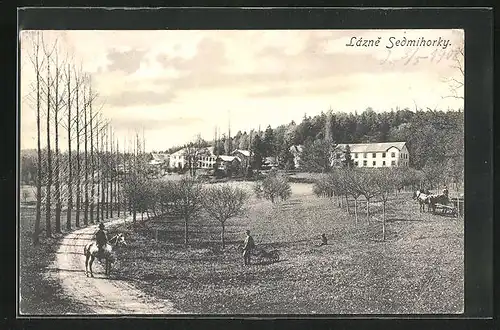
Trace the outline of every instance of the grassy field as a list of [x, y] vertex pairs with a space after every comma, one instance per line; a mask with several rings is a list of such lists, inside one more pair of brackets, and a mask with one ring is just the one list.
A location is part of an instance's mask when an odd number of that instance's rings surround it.
[[[180, 220], [166, 218], [127, 224], [115, 230], [126, 233], [128, 248], [120, 250], [115, 273], [134, 282], [147, 293], [173, 301], [178, 309], [192, 313], [229, 313], [233, 314], [306, 313], [330, 314], [337, 313], [463, 313], [464, 260], [463, 255], [463, 219], [418, 213], [418, 206], [407, 192], [393, 197], [387, 207], [387, 237], [385, 242], [381, 240], [381, 204], [375, 201], [370, 207], [373, 217], [366, 219], [364, 202], [360, 203], [358, 223], [331, 199], [314, 197], [310, 183], [292, 183], [292, 198], [275, 206], [267, 201], [251, 199], [247, 217], [228, 220], [226, 231], [227, 248], [222, 251], [220, 247], [220, 225], [202, 215], [193, 220], [190, 225], [190, 245], [186, 250], [183, 246], [183, 224]], [[276, 263], [244, 266], [239, 245], [243, 242], [245, 229], [250, 229], [258, 246], [268, 250], [279, 250], [282, 259]], [[319, 247], [320, 233], [325, 233], [330, 241], [327, 246]], [[251, 183], [239, 182], [241, 186], [251, 190]]]
[[[52, 268], [52, 263], [55, 259], [58, 248], [58, 243], [65, 233], [66, 219], [66, 211], [62, 211], [61, 218], [63, 230], [62, 234], [53, 233], [53, 238], [46, 238], [44, 230], [40, 237], [40, 244], [34, 247], [32, 236], [34, 228], [35, 216], [35, 208], [22, 206], [20, 210], [19, 235], [19, 280], [20, 296], [19, 309], [21, 314], [38, 315], [42, 315], [49, 314], [56, 315], [68, 313], [86, 313], [90, 312], [87, 306], [78, 303], [69, 299], [65, 296], [59, 283], [50, 276], [52, 271], [58, 271]], [[41, 228], [45, 229], [45, 215], [42, 211]], [[75, 223], [75, 212], [72, 215], [72, 226], [74, 229]], [[80, 221], [83, 227], [83, 214], [81, 214]], [[54, 220], [52, 220], [52, 228], [54, 228]]]

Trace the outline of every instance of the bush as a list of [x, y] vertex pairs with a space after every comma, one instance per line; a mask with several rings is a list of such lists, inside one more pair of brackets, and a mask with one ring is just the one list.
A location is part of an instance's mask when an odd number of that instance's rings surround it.
[[264, 198], [269, 200], [274, 204], [279, 198], [283, 201], [287, 199], [291, 196], [291, 187], [286, 176], [280, 174], [273, 168], [268, 175], [261, 181], [257, 181], [254, 186], [254, 192], [258, 198]]

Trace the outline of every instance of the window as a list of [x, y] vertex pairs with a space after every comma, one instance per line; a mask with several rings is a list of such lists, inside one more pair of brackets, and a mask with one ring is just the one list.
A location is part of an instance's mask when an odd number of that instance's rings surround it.
[[354, 157], [357, 158], [358, 158], [358, 154], [356, 153], [354, 153]]
[[386, 153], [384, 153], [386, 152], [382, 153], [382, 157], [385, 158], [386, 157]]
[[376, 161], [373, 161], [372, 165], [375, 166], [376, 166]]
[[386, 164], [385, 160], [384, 162], [383, 160], [382, 165], [385, 166]]
[[394, 166], [396, 165], [396, 163], [393, 159], [393, 161], [391, 161], [391, 165]]
[[358, 161], [356, 161], [354, 162], [355, 166], [358, 166]]
[[376, 153], [372, 153], [372, 158], [376, 158]]
[[364, 158], [367, 158], [367, 153], [364, 153]]
[[367, 166], [367, 162], [365, 159], [363, 162], [363, 166]]
[[392, 152], [391, 154], [391, 158], [392, 156], [394, 159], [395, 155], [395, 152]]

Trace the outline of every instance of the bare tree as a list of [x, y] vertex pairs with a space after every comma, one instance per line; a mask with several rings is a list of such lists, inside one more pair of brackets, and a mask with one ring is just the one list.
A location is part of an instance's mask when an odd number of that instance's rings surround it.
[[109, 170], [109, 178], [110, 194], [109, 198], [110, 202], [110, 217], [113, 218], [113, 209], [114, 205], [113, 201], [114, 195], [113, 190], [114, 186], [114, 182], [113, 178], [114, 174], [114, 159], [115, 161], [114, 153], [114, 132], [111, 127], [110, 138], [110, 150], [109, 165], [110, 163]]
[[359, 171], [359, 183], [360, 183], [358, 187], [361, 193], [366, 199], [366, 213], [367, 219], [369, 222], [370, 212], [370, 200], [377, 195], [378, 191], [376, 187], [373, 182], [375, 176], [369, 170]]
[[65, 92], [60, 93], [60, 87], [62, 75], [61, 65], [59, 62], [59, 55], [56, 50], [54, 64], [55, 68], [54, 87], [54, 118], [55, 140], [55, 155], [54, 184], [56, 204], [55, 215], [55, 233], [61, 233], [61, 216], [62, 202], [61, 198], [60, 165], [59, 138], [60, 114], [61, 105], [64, 101], [65, 96]]
[[115, 181], [114, 179], [115, 185], [115, 201], [117, 209], [118, 217], [120, 217], [120, 202], [121, 204], [120, 197], [120, 189], [119, 178], [121, 177], [119, 169], [120, 159], [119, 145], [118, 138], [116, 140], [115, 165]]
[[254, 186], [254, 191], [255, 195], [259, 198], [264, 198], [270, 200], [274, 205], [279, 199], [284, 200], [288, 199], [291, 195], [291, 187], [287, 179], [284, 175], [280, 174], [275, 170], [271, 170], [271, 171], [262, 182], [257, 181]]
[[103, 128], [100, 139], [101, 140], [101, 144], [100, 149], [101, 147], [100, 167], [101, 177], [100, 176], [101, 192], [101, 211], [101, 220], [104, 220], [105, 210], [105, 203], [106, 199], [105, 184], [106, 179], [105, 168], [105, 152], [104, 145], [105, 145], [104, 141], [106, 132], [104, 131], [106, 130], [108, 125], [106, 124]]
[[193, 178], [187, 178], [183, 177], [180, 181], [176, 182], [174, 191], [175, 197], [175, 201], [173, 206], [176, 214], [180, 216], [184, 221], [184, 241], [186, 248], [188, 244], [189, 228], [189, 221], [202, 209], [202, 184]]
[[344, 181], [344, 185], [348, 194], [352, 196], [354, 200], [354, 207], [355, 223], [358, 224], [358, 214], [357, 209], [358, 207], [357, 202], [362, 193], [360, 185], [362, 184], [360, 175], [358, 170], [354, 168], [346, 168], [341, 170], [340, 171], [341, 175], [341, 179]]
[[68, 144], [68, 175], [67, 184], [68, 188], [67, 209], [66, 229], [71, 230], [72, 207], [73, 200], [72, 167], [72, 133], [71, 135], [73, 118], [72, 117], [72, 99], [71, 76], [71, 70], [69, 62], [67, 68], [65, 72], [65, 76], [67, 85], [67, 102], [66, 106], [67, 112], [67, 121], [66, 128]]
[[244, 207], [248, 199], [248, 196], [246, 192], [240, 188], [225, 184], [221, 186], [216, 186], [205, 189], [203, 196], [203, 204], [204, 208], [210, 217], [218, 221], [221, 225], [221, 239], [222, 249], [225, 249], [225, 224], [228, 219], [244, 215], [246, 211]]
[[91, 81], [89, 81], [89, 101], [90, 123], [90, 166], [91, 174], [90, 172], [91, 181], [90, 206], [90, 223], [94, 224], [94, 213], [95, 191], [95, 167], [94, 146], [94, 135], [95, 129], [94, 125], [95, 120], [93, 119], [94, 115], [92, 105], [93, 102], [91, 101], [92, 97], [92, 88]]
[[36, 205], [35, 226], [33, 236], [33, 242], [36, 246], [39, 242], [41, 213], [42, 179], [42, 163], [41, 140], [41, 108], [42, 96], [41, 92], [42, 78], [41, 73], [45, 60], [45, 58], [40, 59], [40, 49], [41, 39], [40, 32], [36, 31], [30, 35], [31, 39], [32, 49], [30, 52], [29, 58], [35, 72], [36, 78], [35, 88], [36, 92], [35, 95], [36, 111], [37, 133], [37, 164], [36, 197]]
[[75, 98], [76, 111], [75, 116], [76, 140], [76, 171], [75, 175], [76, 181], [76, 208], [75, 225], [77, 228], [80, 227], [81, 195], [81, 156], [80, 152], [81, 132], [82, 128], [80, 125], [81, 116], [81, 112], [80, 95], [83, 82], [81, 76], [76, 74], [75, 70], [76, 81]]
[[465, 75], [464, 66], [465, 62], [464, 51], [464, 46], [463, 42], [456, 47], [452, 50], [453, 62], [452, 68], [458, 70], [458, 77], [454, 77], [446, 78], [444, 82], [448, 83], [451, 94], [443, 97], [444, 98], [449, 98], [464, 99], [463, 89], [464, 85]]
[[381, 197], [383, 206], [382, 233], [382, 237], [385, 242], [386, 238], [386, 205], [389, 198], [390, 194], [393, 190], [395, 186], [394, 174], [394, 170], [387, 168], [382, 168], [372, 173], [373, 177], [373, 181], [372, 182], [374, 186], [374, 190], [376, 190], [378, 195]]
[[110, 211], [110, 193], [109, 189], [110, 187], [109, 183], [110, 177], [110, 159], [109, 154], [110, 136], [111, 126], [108, 124], [106, 128], [106, 132], [105, 159], [106, 164], [105, 167], [105, 186], [106, 192], [105, 196], [106, 214], [106, 219], [110, 218], [109, 217]]
[[198, 136], [195, 141], [196, 142], [191, 142], [185, 146], [184, 156], [187, 162], [189, 170], [190, 175], [194, 177], [196, 174], [196, 170], [201, 156], [204, 152], [204, 148], [202, 148], [202, 141], [200, 136]]
[[52, 92], [52, 80], [50, 68], [51, 58], [54, 52], [56, 47], [56, 43], [55, 42], [52, 49], [47, 49], [45, 44], [42, 40], [42, 45], [47, 62], [47, 69], [46, 73], [47, 77], [46, 84], [46, 100], [47, 104], [46, 113], [46, 129], [47, 151], [47, 171], [46, 194], [46, 237], [52, 237], [51, 214], [51, 188], [53, 179], [52, 166], [51, 141], [51, 131], [50, 129], [51, 125], [51, 117], [50, 115], [52, 107], [51, 108]]

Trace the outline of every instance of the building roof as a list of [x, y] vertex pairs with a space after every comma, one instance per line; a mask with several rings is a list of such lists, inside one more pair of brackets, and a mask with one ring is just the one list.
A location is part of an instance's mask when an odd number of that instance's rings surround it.
[[224, 161], [229, 162], [230, 162], [236, 159], [236, 160], [240, 161], [238, 160], [240, 159], [235, 156], [219, 155], [221, 156], [217, 157]]
[[154, 159], [150, 161], [149, 164], [150, 165], [159, 165], [164, 163], [164, 161]]
[[158, 161], [162, 161], [162, 162], [166, 160], [169, 156], [169, 154], [165, 153], [151, 153], [153, 160]]
[[394, 147], [401, 151], [406, 144], [406, 142], [388, 142], [384, 143], [374, 143], [354, 144], [339, 144], [336, 146], [345, 151], [346, 146], [349, 145], [351, 152], [358, 153], [382, 152], [386, 152], [390, 148]]
[[235, 150], [231, 153], [233, 154], [237, 152], [240, 153], [245, 156], [248, 157], [250, 156], [250, 151], [246, 150], [238, 149]]

